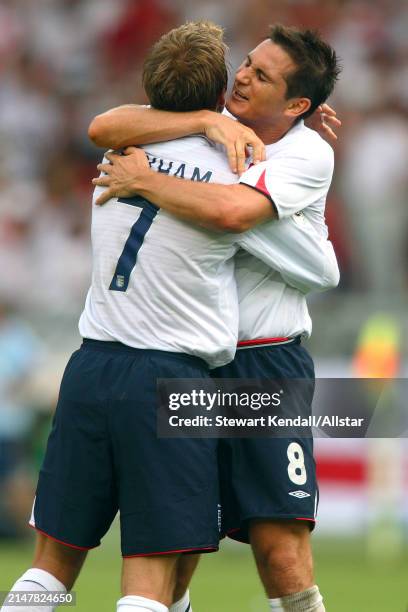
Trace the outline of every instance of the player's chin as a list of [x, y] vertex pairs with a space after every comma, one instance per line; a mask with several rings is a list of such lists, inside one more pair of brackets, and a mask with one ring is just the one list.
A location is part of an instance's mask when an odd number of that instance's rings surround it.
[[226, 103], [226, 108], [231, 114], [235, 116], [239, 116], [244, 118], [248, 110], [248, 105], [247, 101], [236, 97], [232, 95], [229, 98]]

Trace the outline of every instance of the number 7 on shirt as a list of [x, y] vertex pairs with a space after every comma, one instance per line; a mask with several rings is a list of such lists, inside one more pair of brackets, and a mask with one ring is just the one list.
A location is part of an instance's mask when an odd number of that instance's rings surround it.
[[141, 208], [142, 210], [139, 217], [132, 227], [116, 266], [116, 268], [109, 287], [110, 290], [126, 292], [128, 286], [131, 273], [136, 263], [138, 253], [143, 243], [146, 234], [151, 226], [159, 208], [150, 202], [139, 196], [128, 198], [119, 198], [117, 203], [123, 203]]

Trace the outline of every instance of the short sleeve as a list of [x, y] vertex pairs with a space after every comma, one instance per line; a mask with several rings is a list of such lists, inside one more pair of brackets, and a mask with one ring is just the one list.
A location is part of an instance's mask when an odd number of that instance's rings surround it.
[[326, 197], [332, 178], [334, 164], [332, 148], [325, 142], [323, 146], [319, 143], [315, 150], [302, 150], [284, 151], [279, 155], [251, 167], [241, 176], [240, 182], [262, 193], [272, 201], [280, 219], [286, 218]]

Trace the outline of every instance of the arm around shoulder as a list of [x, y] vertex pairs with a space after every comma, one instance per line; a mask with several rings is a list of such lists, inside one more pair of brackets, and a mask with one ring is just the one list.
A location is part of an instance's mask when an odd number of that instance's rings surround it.
[[158, 110], [145, 106], [129, 104], [111, 109], [106, 112], [96, 116], [91, 122], [88, 129], [88, 136], [96, 146], [115, 149], [133, 145], [138, 145], [175, 139], [194, 133], [203, 133], [208, 120], [208, 111], [197, 111], [186, 113], [176, 113]]
[[90, 139], [96, 146], [100, 147], [116, 149], [133, 144], [141, 144], [142, 128], [142, 124], [148, 108], [137, 105], [124, 105], [109, 110], [94, 117], [89, 126], [88, 131], [88, 135]]

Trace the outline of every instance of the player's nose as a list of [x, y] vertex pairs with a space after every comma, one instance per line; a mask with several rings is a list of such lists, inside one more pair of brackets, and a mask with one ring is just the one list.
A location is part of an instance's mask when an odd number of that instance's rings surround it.
[[236, 74], [235, 78], [236, 82], [244, 84], [248, 84], [250, 80], [251, 76], [250, 71], [250, 67], [242, 66], [240, 66], [237, 71]]

